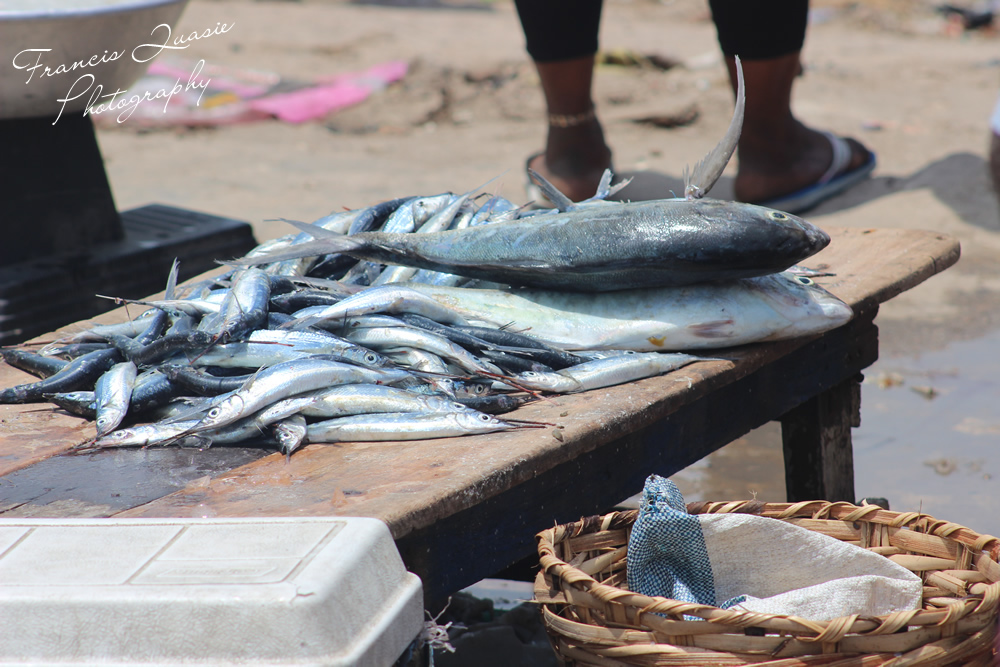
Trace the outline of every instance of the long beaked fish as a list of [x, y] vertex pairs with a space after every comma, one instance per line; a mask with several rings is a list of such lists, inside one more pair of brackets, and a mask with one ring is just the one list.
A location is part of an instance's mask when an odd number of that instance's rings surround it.
[[854, 313], [848, 305], [807, 278], [785, 272], [719, 284], [639, 289], [609, 293], [587, 294], [542, 290], [498, 290], [439, 287], [408, 283], [410, 289], [422, 293], [472, 321], [495, 327], [505, 325], [567, 350], [604, 349], [627, 349], [637, 351], [679, 351], [728, 347], [752, 342], [771, 341], [813, 334], [836, 328], [850, 320]]

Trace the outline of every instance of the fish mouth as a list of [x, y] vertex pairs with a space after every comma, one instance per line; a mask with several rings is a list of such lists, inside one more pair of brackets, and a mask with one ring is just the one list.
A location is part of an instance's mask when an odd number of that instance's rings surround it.
[[[817, 334], [837, 328], [845, 324], [853, 318], [854, 313], [852, 308], [838, 297], [824, 288], [809, 281], [804, 282], [787, 274], [783, 273], [774, 275], [771, 279], [779, 284], [792, 278], [791, 289], [767, 289], [763, 291], [772, 307], [788, 321], [788, 325], [781, 333], [781, 337], [786, 337]], [[779, 336], [771, 336], [768, 340], [777, 340]], [[770, 287], [770, 281], [762, 284]]]
[[814, 254], [825, 248], [831, 241], [831, 237], [819, 227], [804, 219], [796, 216], [789, 216], [789, 221], [792, 227], [797, 229], [801, 234], [799, 237], [811, 254]]
[[809, 299], [812, 303], [812, 315], [804, 317], [795, 323], [794, 328], [798, 330], [801, 335], [820, 333], [838, 328], [851, 320], [854, 315], [853, 309], [846, 303], [834, 295], [816, 286], [809, 288], [810, 295]]
[[831, 298], [823, 299], [818, 302], [825, 318], [832, 324], [831, 328], [836, 328], [846, 323], [852, 319], [854, 314], [853, 309], [847, 304], [839, 299], [831, 295]]
[[814, 252], [818, 252], [826, 247], [831, 242], [831, 238], [826, 232], [812, 224], [807, 224], [805, 230], [807, 239]]

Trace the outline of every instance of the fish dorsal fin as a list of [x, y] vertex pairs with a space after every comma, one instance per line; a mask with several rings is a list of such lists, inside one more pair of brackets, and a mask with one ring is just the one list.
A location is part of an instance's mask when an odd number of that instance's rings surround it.
[[689, 200], [704, 197], [711, 189], [722, 174], [738, 144], [742, 128], [745, 104], [745, 90], [743, 73], [740, 59], [736, 56], [737, 90], [734, 114], [728, 130], [717, 146], [695, 165], [694, 169], [690, 173], [685, 167], [685, 198]]
[[574, 202], [538, 173], [529, 168], [528, 173], [549, 200], [560, 213], [577, 208], [581, 205], [602, 201], [618, 192], [630, 183], [632, 179], [626, 179], [616, 185], [611, 185], [613, 175], [611, 169], [605, 169], [595, 195], [580, 202]]
[[594, 196], [577, 203], [573, 204], [571, 208], [577, 208], [584, 205], [588, 205], [598, 203], [613, 203], [611, 202], [606, 202], [607, 198], [616, 194], [631, 183], [632, 178], [627, 178], [614, 185], [611, 185], [613, 175], [611, 169], [606, 169], [598, 186], [597, 191]]
[[611, 169], [606, 169], [603, 173], [596, 192], [593, 198], [602, 199], [611, 194], [611, 184], [613, 176]]
[[165, 299], [170, 300], [175, 298], [176, 289], [179, 273], [179, 259], [175, 258], [169, 271], [165, 291]]
[[574, 202], [538, 173], [532, 169], [528, 168], [528, 173], [531, 178], [539, 187], [544, 195], [560, 212], [564, 212], [574, 205]]
[[616, 194], [628, 185], [633, 179], [627, 178], [614, 185], [611, 184], [613, 175], [610, 169], [606, 169], [603, 174], [602, 178], [597, 191], [594, 196], [586, 201], [597, 200], [604, 200]]

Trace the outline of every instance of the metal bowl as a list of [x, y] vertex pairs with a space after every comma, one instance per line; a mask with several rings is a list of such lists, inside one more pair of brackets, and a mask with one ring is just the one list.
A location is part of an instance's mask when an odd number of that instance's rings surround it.
[[167, 29], [156, 27], [166, 23], [171, 29], [170, 41], [178, 36], [172, 31], [189, 0], [0, 0], [0, 119], [55, 116], [81, 112], [94, 104], [113, 101], [111, 97], [101, 97], [129, 87], [144, 73], [157, 50], [153, 48], [140, 49], [133, 58], [133, 50], [144, 44], [163, 44], [167, 37]]

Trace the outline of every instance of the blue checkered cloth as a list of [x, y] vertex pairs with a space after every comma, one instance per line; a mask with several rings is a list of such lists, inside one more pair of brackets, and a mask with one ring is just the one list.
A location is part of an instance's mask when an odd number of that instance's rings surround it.
[[[710, 605], [725, 609], [735, 606], [756, 613], [796, 615], [819, 622], [850, 615], [873, 616], [921, 608], [923, 585], [921, 578], [887, 558], [850, 543], [782, 521], [744, 513], [689, 515], [679, 490], [670, 480], [654, 475], [646, 480], [640, 510], [629, 540], [627, 559], [627, 584], [632, 591], [652, 597], [664, 597], [688, 603]], [[771, 569], [774, 563], [784, 563], [778, 576]], [[685, 615], [686, 620], [698, 620], [695, 616]]]
[[697, 517], [688, 513], [681, 492], [671, 480], [652, 474], [646, 481], [639, 513], [630, 537], [627, 556], [627, 582], [630, 590], [644, 595], [664, 597], [680, 601], [728, 608], [744, 601], [746, 596], [742, 595], [718, 604], [716, 600], [715, 580], [700, 521]]

